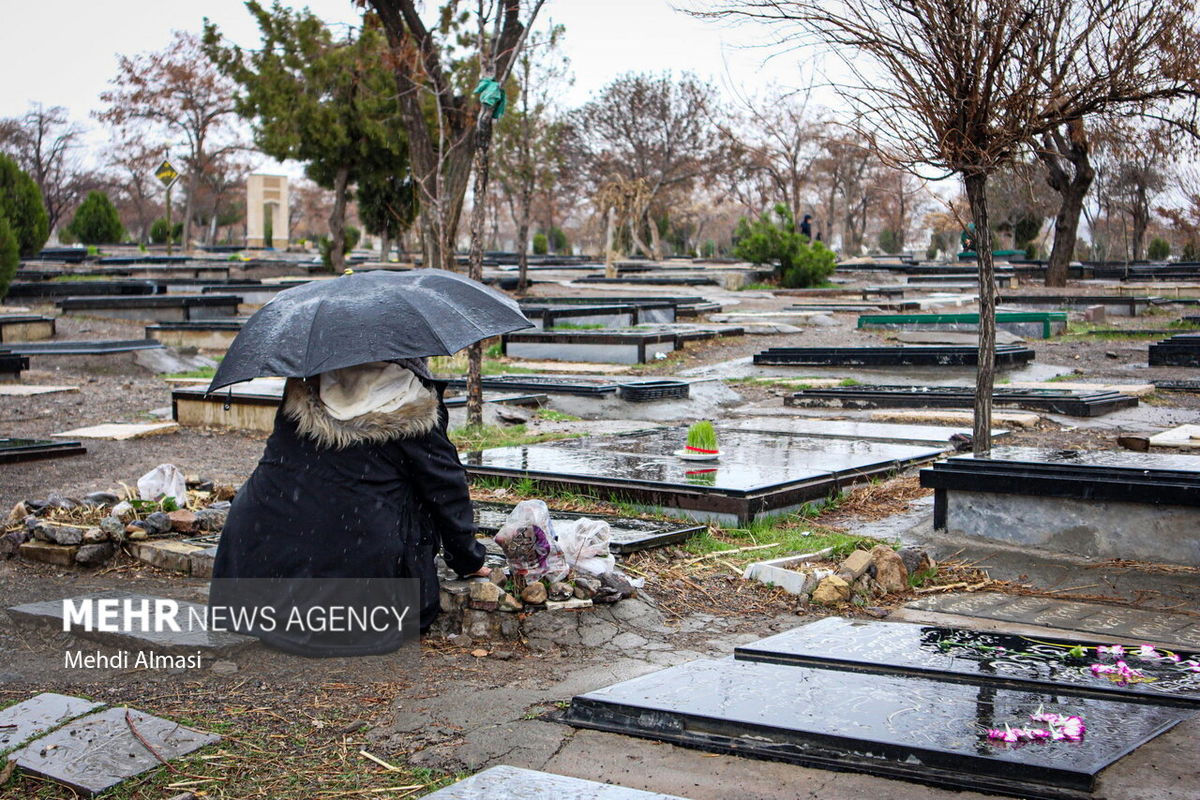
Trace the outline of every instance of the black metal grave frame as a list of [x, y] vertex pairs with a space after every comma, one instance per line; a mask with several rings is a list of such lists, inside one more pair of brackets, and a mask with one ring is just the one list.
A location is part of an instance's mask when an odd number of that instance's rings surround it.
[[[760, 365], [783, 366], [790, 365], [815, 366], [976, 366], [978, 362], [978, 349], [974, 347], [956, 346], [914, 345], [909, 346], [853, 347], [811, 347], [771, 348], [755, 355], [752, 363]], [[994, 364], [999, 368], [1019, 366], [1031, 362], [1035, 354], [1032, 349], [1019, 345], [997, 345]]]
[[[870, 409], [877, 408], [973, 408], [975, 391], [971, 388], [939, 386], [863, 385], [859, 386], [800, 390], [784, 398], [785, 405], [799, 407], [832, 407]], [[1082, 391], [1059, 389], [1026, 389], [1000, 386], [993, 389], [993, 405], [999, 407], [1042, 411], [1070, 416], [1093, 417], [1138, 405], [1138, 398], [1113, 391]]]

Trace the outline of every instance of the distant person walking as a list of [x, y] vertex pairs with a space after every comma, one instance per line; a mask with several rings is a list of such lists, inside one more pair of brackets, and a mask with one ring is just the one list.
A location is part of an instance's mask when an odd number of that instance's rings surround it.
[[805, 214], [800, 225], [800, 233], [806, 237], [810, 242], [813, 241], [812, 230], [812, 226], [811, 222], [813, 218], [812, 215]]

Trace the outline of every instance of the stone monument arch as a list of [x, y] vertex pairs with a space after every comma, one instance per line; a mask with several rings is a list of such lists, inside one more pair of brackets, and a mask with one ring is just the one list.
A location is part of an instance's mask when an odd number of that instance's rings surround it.
[[249, 175], [247, 183], [247, 208], [246, 247], [251, 249], [267, 247], [286, 248], [288, 243], [288, 180], [286, 176], [261, 174]]

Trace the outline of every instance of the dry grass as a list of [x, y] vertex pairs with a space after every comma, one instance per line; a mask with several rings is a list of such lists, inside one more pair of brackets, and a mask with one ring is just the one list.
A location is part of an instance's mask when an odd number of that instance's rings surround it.
[[932, 494], [933, 490], [920, 487], [917, 475], [907, 475], [861, 485], [854, 488], [842, 497], [831, 510], [817, 517], [825, 525], [839, 525], [854, 521], [875, 521], [906, 511], [912, 501]]

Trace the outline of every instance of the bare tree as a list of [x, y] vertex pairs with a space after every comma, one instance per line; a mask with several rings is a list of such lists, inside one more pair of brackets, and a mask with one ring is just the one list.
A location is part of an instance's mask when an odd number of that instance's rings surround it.
[[144, 244], [148, 242], [151, 225], [163, 209], [164, 188], [153, 173], [164, 158], [166, 148], [162, 145], [150, 145], [135, 136], [112, 141], [105, 154], [106, 174], [109, 183], [116, 191], [114, 202], [121, 214], [123, 223], [128, 231], [135, 232], [137, 241]]
[[738, 93], [734, 110], [728, 115], [718, 115], [710, 109], [714, 123], [725, 140], [728, 155], [726, 171], [732, 192], [752, 214], [757, 214], [777, 201], [789, 205], [795, 219], [801, 219], [806, 209], [816, 163], [822, 154], [821, 145], [828, 122], [810, 106], [808, 92], [787, 92], [776, 90], [761, 99]]
[[1133, 103], [1142, 103], [1193, 93], [1200, 46], [1194, 4], [1186, 0], [896, 0], [716, 0], [702, 13], [717, 17], [765, 21], [784, 26], [784, 35], [792, 41], [830, 46], [853, 78], [842, 85], [842, 96], [853, 115], [853, 123], [885, 161], [907, 168], [937, 170], [962, 177], [979, 238], [980, 337], [974, 424], [974, 453], [990, 452], [991, 400], [994, 381], [995, 291], [986, 187], [989, 177], [1020, 150], [1064, 123]]
[[118, 56], [118, 73], [111, 83], [113, 88], [99, 96], [109, 107], [95, 116], [128, 136], [145, 135], [145, 127], [157, 133], [160, 140], [181, 140], [184, 149], [183, 164], [186, 173], [186, 195], [183, 222], [183, 245], [189, 247], [195, 200], [204, 176], [218, 159], [231, 151], [243, 148], [241, 142], [231, 137], [231, 123], [236, 118], [233, 83], [222, 76], [205, 55], [200, 38], [191, 32], [176, 31], [171, 44], [162, 51], [134, 56]]
[[564, 28], [555, 26], [545, 33], [530, 35], [525, 48], [515, 65], [513, 77], [518, 95], [512, 108], [497, 123], [496, 167], [499, 187], [509, 206], [516, 229], [516, 245], [519, 263], [517, 292], [522, 293], [527, 289], [528, 271], [527, 255], [535, 193], [545, 191], [553, 185], [557, 172], [561, 126], [551, 115], [556, 96], [570, 81], [567, 61], [560, 50]]
[[[928, 208], [928, 191], [926, 183], [907, 171], [883, 167], [877, 171], [873, 193], [878, 199], [877, 217], [881, 227], [881, 240], [883, 231], [890, 232], [895, 251], [904, 251], [913, 233], [916, 222]], [[884, 250], [882, 241], [880, 247]]]
[[[473, 280], [482, 281], [484, 221], [490, 169], [490, 152], [493, 134], [493, 123], [504, 111], [505, 97], [501, 88], [507, 80], [511, 69], [545, 0], [532, 0], [526, 21], [521, 22], [522, 0], [504, 0], [503, 4], [487, 7], [484, 0], [478, 0], [477, 10], [480, 81], [475, 91], [479, 96], [481, 108], [476, 117], [474, 159], [473, 204], [470, 225], [470, 248], [469, 275]], [[482, 343], [476, 343], [468, 349], [467, 402], [467, 425], [482, 426]], [[493, 27], [489, 35], [489, 21]]]
[[56, 230], [66, 215], [88, 191], [100, 185], [98, 175], [82, 167], [76, 155], [84, 129], [77, 123], [70, 121], [67, 110], [60, 106], [47, 107], [35, 102], [24, 116], [0, 121], [0, 148], [13, 154], [21, 166], [33, 179], [40, 189], [49, 220], [50, 231]]
[[1114, 202], [1114, 210], [1128, 217], [1129, 233], [1127, 256], [1130, 260], [1142, 259], [1146, 230], [1150, 223], [1154, 203], [1167, 187], [1171, 176], [1173, 156], [1182, 143], [1180, 131], [1168, 124], [1159, 122], [1114, 123], [1106, 136], [1105, 147], [1115, 163], [1109, 190]]
[[[596, 190], [615, 180], [625, 185], [640, 181], [647, 195], [639, 216], [630, 218], [630, 233], [635, 245], [651, 258], [662, 259], [663, 251], [654, 214], [663, 210], [659, 201], [667, 192], [692, 185], [696, 179], [714, 172], [720, 165], [721, 142], [717, 129], [709, 121], [706, 113], [712, 89], [688, 74], [675, 82], [670, 77], [631, 74], [616, 79], [597, 98], [576, 111], [574, 123], [575, 140]], [[649, 232], [650, 244], [643, 243], [642, 230]]]
[[[507, 76], [527, 26], [537, 13], [534, 9], [523, 22], [521, 0], [503, 0], [493, 12], [480, 6], [474, 14], [459, 11], [459, 2], [448, 0], [437, 8], [433, 23], [428, 25], [421, 15], [422, 4], [416, 0], [359, 0], [378, 13], [388, 37], [398, 91], [401, 119], [407, 134], [413, 175], [420, 193], [420, 227], [425, 265], [454, 269], [454, 244], [475, 153], [482, 132], [478, 123], [480, 107], [470, 93], [476, 79], [493, 73]], [[483, 38], [465, 31], [463, 22], [473, 16], [478, 23], [481, 15], [495, 25]], [[490, 54], [482, 53], [481, 47], [489, 48]], [[485, 126], [490, 137], [490, 120]]]

